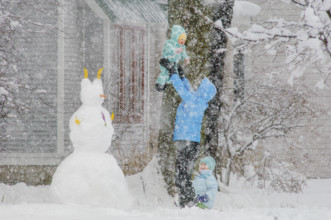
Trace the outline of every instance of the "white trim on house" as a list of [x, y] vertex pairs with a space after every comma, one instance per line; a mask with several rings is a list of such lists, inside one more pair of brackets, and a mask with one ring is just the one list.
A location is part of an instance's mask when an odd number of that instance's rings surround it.
[[0, 161], [0, 165], [57, 165], [62, 161], [65, 156], [64, 154], [61, 155], [57, 153], [2, 153], [0, 156], [1, 160]]
[[104, 20], [108, 20], [109, 22], [109, 18], [108, 17], [96, 2], [95, 0], [85, 0], [86, 3], [91, 9], [95, 14], [96, 15], [101, 19]]
[[146, 135], [145, 139], [147, 140], [147, 151], [151, 150], [150, 149], [149, 144], [150, 128], [149, 130], [150, 120], [150, 110], [149, 106], [150, 100], [150, 79], [149, 81], [150, 73], [150, 53], [151, 45], [150, 47], [151, 41], [150, 43], [151, 36], [151, 32], [150, 34], [151, 28], [149, 23], [147, 26], [147, 63], [145, 64], [147, 67], [146, 75], [147, 79], [147, 89], [146, 87], [147, 95], [147, 99], [145, 104], [147, 113], [147, 122], [146, 120], [147, 128]]
[[[58, 46], [57, 50], [58, 64], [58, 80], [57, 84], [58, 89], [57, 94], [57, 154], [62, 154], [64, 151], [64, 71], [65, 73], [64, 66], [64, 52], [65, 54], [64, 45], [64, 23], [65, 15], [63, 10], [60, 6], [59, 9], [59, 13], [58, 24], [59, 28], [58, 35]], [[60, 0], [59, 2], [61, 6], [62, 5], [64, 4], [64, 0]]]

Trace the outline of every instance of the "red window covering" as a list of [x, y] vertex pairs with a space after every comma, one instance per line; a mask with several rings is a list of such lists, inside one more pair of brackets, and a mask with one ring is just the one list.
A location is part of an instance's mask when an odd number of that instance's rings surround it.
[[113, 52], [113, 56], [115, 59], [115, 74], [117, 85], [117, 91], [115, 92], [117, 97], [116, 103], [114, 123], [128, 123], [132, 124], [139, 123], [143, 123], [144, 115], [144, 95], [145, 63], [145, 46], [146, 48], [145, 37], [146, 31], [140, 27], [115, 25], [114, 29], [115, 33], [115, 41], [116, 43]]

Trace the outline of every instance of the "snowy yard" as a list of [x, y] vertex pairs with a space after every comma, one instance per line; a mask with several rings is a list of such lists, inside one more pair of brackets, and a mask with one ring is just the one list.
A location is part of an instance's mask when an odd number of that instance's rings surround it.
[[[29, 187], [24, 184], [18, 184], [14, 186], [0, 185], [0, 196], [1, 201], [0, 212], [0, 220], [46, 220], [59, 219], [63, 220], [106, 219], [137, 219], [176, 219], [180, 220], [189, 219], [221, 219], [225, 220], [230, 219], [236, 219], [273, 220], [277, 219], [315, 220], [331, 219], [331, 179], [323, 180], [308, 180], [307, 185], [301, 194], [270, 193], [247, 186], [240, 182], [233, 183], [228, 192], [218, 194], [214, 210], [201, 210], [197, 208], [185, 209], [180, 209], [174, 206], [170, 198], [153, 198], [152, 194], [143, 196], [135, 186], [139, 186], [138, 179], [139, 175], [127, 178], [131, 192], [135, 200], [135, 204], [126, 210], [122, 210], [110, 208], [85, 206], [70, 204], [60, 204], [53, 201], [49, 191], [49, 186]], [[154, 190], [159, 186], [155, 186]]]
[[[226, 144], [210, 144], [205, 150], [213, 149], [227, 150], [228, 168], [232, 167], [236, 158], [250, 164], [260, 163], [245, 153], [246, 149], [263, 156], [265, 163], [272, 154], [266, 151], [267, 145], [258, 151], [258, 141], [284, 136], [298, 167], [307, 161], [300, 158], [302, 154], [309, 162], [304, 165], [314, 167], [306, 176], [317, 176], [330, 178], [330, 116], [331, 1], [297, 1], [283, 0], [277, 1], [256, 0], [251, 3], [247, 1], [225, 1], [206, 0], [197, 5], [195, 1], [184, 1], [189, 4], [170, 4], [167, 14], [163, 9], [167, 1], [116, 1], [126, 7], [114, 7], [113, 1], [58, 1], [53, 5], [46, 1], [35, 4], [25, 4], [23, 0], [7, 0], [0, 3], [0, 39], [7, 41], [0, 45], [0, 121], [0, 141], [8, 145], [0, 146], [1, 165], [8, 165], [7, 153], [16, 152], [9, 164], [17, 165], [34, 163], [36, 159], [47, 160], [50, 156], [42, 157], [43, 153], [56, 152], [56, 159], [66, 154], [65, 147], [68, 129], [65, 120], [78, 104], [79, 84], [74, 81], [81, 80], [81, 106], [72, 116], [69, 122], [70, 138], [74, 152], [59, 165], [51, 186], [31, 186], [21, 183], [12, 186], [0, 183], [0, 220], [190, 220], [331, 220], [331, 179], [309, 179], [302, 193], [280, 193], [256, 188], [241, 179], [231, 177], [230, 186], [217, 193], [213, 209], [205, 210], [195, 207], [181, 209], [175, 205], [178, 199], [169, 196], [155, 157], [141, 173], [125, 177], [114, 157], [103, 153], [110, 148], [114, 131], [112, 119], [117, 123], [116, 145], [122, 150], [132, 142], [132, 148], [145, 149], [158, 134], [152, 130], [167, 128], [164, 124], [171, 124], [167, 114], [171, 115], [175, 105], [175, 98], [170, 96], [171, 102], [156, 95], [154, 74], [159, 72], [158, 61], [165, 38], [167, 25], [172, 26], [173, 21], [182, 20], [187, 29], [174, 38], [167, 49], [171, 50], [169, 57], [191, 58], [191, 67], [185, 70], [189, 80], [198, 82], [208, 75], [212, 79], [213, 95], [185, 88], [181, 79], [175, 73], [171, 85], [176, 87], [176, 77], [180, 85], [176, 90], [183, 100], [183, 112], [175, 121], [185, 122], [181, 128], [184, 136], [168, 140], [200, 142], [201, 123], [206, 130], [205, 141], [213, 134], [213, 140], [224, 139]], [[213, 104], [205, 126], [201, 121], [209, 102], [218, 93]], [[81, 72], [83, 66], [92, 69], [96, 66], [105, 66], [105, 76], [101, 77], [102, 68], [96, 73]], [[170, 75], [177, 72], [179, 60], [171, 61]], [[279, 150], [281, 143], [276, 140], [278, 146], [271, 148], [285, 156], [287, 152]], [[159, 156], [165, 161], [176, 161], [165, 154]], [[288, 132], [303, 127], [297, 136]], [[109, 111], [101, 105], [107, 97]], [[184, 46], [187, 32], [192, 39]], [[146, 17], [141, 14], [140, 9], [146, 9]], [[24, 158], [20, 156], [32, 153], [30, 157]], [[106, 80], [104, 92], [102, 78]], [[226, 3], [221, 8], [217, 2]], [[167, 23], [169, 11], [172, 18]], [[186, 96], [192, 97], [185, 104]], [[44, 165], [55, 164], [52, 160]], [[219, 133], [225, 133], [221, 139]]]

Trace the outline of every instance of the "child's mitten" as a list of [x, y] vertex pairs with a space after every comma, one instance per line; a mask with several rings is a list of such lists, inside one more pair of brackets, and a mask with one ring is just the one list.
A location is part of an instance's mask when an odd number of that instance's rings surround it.
[[198, 197], [196, 198], [197, 202], [208, 202], [209, 200], [207, 195], [206, 194], [201, 196], [200, 195], [196, 196]]
[[164, 91], [167, 86], [167, 84], [162, 85], [157, 83], [155, 85], [155, 89], [159, 92], [160, 92]]
[[177, 64], [178, 68], [177, 71], [178, 69], [178, 74], [181, 79], [184, 79], [185, 77], [185, 75], [184, 70], [182, 66], [178, 64], [178, 66]]

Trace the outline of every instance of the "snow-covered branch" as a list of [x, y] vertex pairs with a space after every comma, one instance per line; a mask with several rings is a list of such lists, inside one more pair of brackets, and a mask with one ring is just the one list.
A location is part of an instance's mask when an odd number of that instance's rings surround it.
[[248, 30], [241, 33], [235, 28], [229, 28], [224, 31], [233, 42], [239, 42], [239, 44], [244, 44], [248, 49], [251, 46], [264, 43], [265, 48], [273, 48], [274, 50], [285, 51], [287, 55], [287, 59], [285, 63], [288, 67], [291, 73], [288, 83], [292, 84], [294, 78], [304, 74], [304, 70], [314, 65], [323, 66], [322, 71], [323, 72], [321, 81], [326, 83], [326, 80], [330, 74], [331, 66], [331, 6], [330, 2], [321, 0], [313, 1], [292, 0], [290, 4], [294, 4], [303, 9], [299, 20], [295, 21], [288, 21], [281, 18], [274, 18], [258, 24], [253, 24]]
[[257, 40], [252, 38], [241, 35], [239, 32], [235, 32], [231, 31], [231, 28], [225, 29], [223, 26], [221, 21], [219, 20], [215, 22], [214, 22], [199, 9], [198, 8], [194, 8], [195, 13], [202, 17], [201, 18], [205, 20], [206, 23], [211, 25], [217, 30], [223, 31], [223, 32], [227, 34], [227, 36], [231, 36], [231, 37], [243, 40], [250, 42], [257, 42]]
[[308, 1], [304, 0], [290, 0], [293, 1], [291, 2], [300, 6], [308, 6], [309, 2], [308, 4]]
[[221, 120], [222, 118], [223, 130], [220, 132], [223, 134], [224, 154], [227, 155], [227, 163], [224, 183], [228, 185], [229, 177], [229, 173], [241, 166], [241, 161], [245, 161], [249, 152], [255, 152], [260, 142], [273, 138], [286, 138], [292, 131], [302, 128], [301, 120], [311, 112], [305, 101], [308, 95], [293, 88], [289, 88], [285, 85], [276, 84], [267, 86], [260, 85], [257, 83], [251, 82], [247, 84], [245, 98], [236, 102], [231, 105], [223, 105]]

